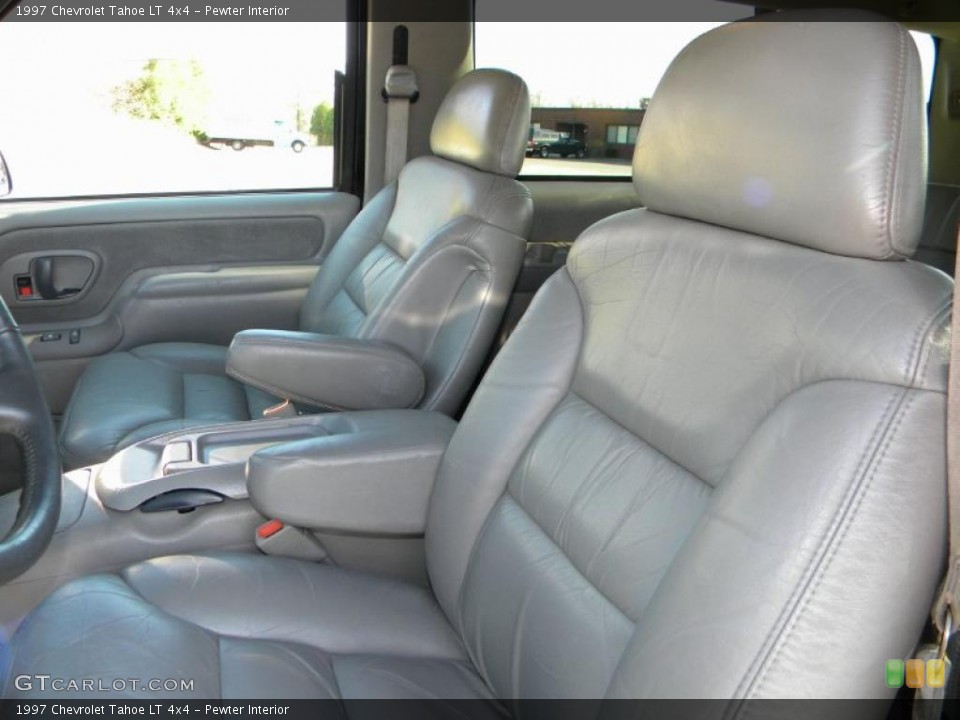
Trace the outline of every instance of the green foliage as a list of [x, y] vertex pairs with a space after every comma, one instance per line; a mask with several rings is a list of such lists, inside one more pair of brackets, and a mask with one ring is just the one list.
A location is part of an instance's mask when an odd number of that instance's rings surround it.
[[114, 111], [124, 113], [134, 118], [158, 121], [174, 125], [196, 136], [202, 134], [209, 94], [209, 90], [200, 65], [194, 60], [186, 61], [167, 59], [151, 59], [144, 65], [141, 75], [112, 88]]
[[328, 146], [333, 145], [334, 139], [334, 108], [326, 102], [322, 102], [314, 108], [311, 118], [310, 129], [310, 133], [316, 137], [318, 146]]

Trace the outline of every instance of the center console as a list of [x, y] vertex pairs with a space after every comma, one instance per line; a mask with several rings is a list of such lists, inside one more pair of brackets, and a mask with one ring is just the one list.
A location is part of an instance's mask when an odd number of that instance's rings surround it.
[[[72, 577], [116, 571], [143, 560], [175, 554], [206, 553], [223, 550], [258, 552], [258, 528], [268, 521], [285, 523], [321, 546], [324, 561], [426, 582], [422, 541], [428, 500], [441, 458], [457, 424], [442, 415], [418, 410], [383, 410], [324, 414], [201, 427], [148, 439], [122, 450], [104, 464], [67, 473], [64, 477], [61, 515], [56, 534], [44, 556], [23, 575], [0, 589], [0, 637], [4, 627], [10, 632], [37, 602]], [[19, 506], [18, 492], [0, 497], [0, 533], [13, 525]]]
[[222, 425], [164, 435], [144, 441], [122, 450], [97, 469], [95, 482], [97, 495], [105, 507], [118, 511], [140, 510], [144, 512], [185, 511], [230, 499], [241, 500], [248, 497], [245, 469], [247, 460], [258, 450], [275, 445], [327, 435], [325, 415], [311, 417]]

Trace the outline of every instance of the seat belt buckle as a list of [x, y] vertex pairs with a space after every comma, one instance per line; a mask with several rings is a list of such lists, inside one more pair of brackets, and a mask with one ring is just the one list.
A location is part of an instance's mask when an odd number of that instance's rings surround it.
[[288, 398], [281, 403], [267, 408], [262, 413], [263, 419], [282, 419], [298, 417], [299, 414], [294, 405]]
[[394, 65], [388, 69], [381, 95], [385, 102], [395, 99], [400, 100], [408, 100], [411, 104], [416, 103], [420, 95], [419, 87], [416, 72], [410, 67], [406, 65]]
[[317, 539], [306, 530], [288, 525], [279, 520], [273, 519], [262, 524], [256, 529], [255, 542], [258, 549], [266, 555], [296, 559], [315, 562], [320, 562], [327, 558], [328, 554]]
[[947, 685], [950, 681], [952, 666], [949, 654], [949, 645], [957, 624], [958, 594], [960, 578], [960, 559], [952, 558], [947, 575], [942, 585], [932, 612], [932, 620], [939, 633], [939, 642], [923, 645], [916, 652], [915, 659], [921, 662], [925, 670], [925, 679], [915, 691], [912, 712], [913, 720], [941, 720]]
[[932, 614], [932, 619], [941, 636], [940, 645], [945, 654], [947, 645], [951, 636], [957, 627], [958, 610], [960, 606], [960, 557], [952, 557], [947, 573], [937, 597]]

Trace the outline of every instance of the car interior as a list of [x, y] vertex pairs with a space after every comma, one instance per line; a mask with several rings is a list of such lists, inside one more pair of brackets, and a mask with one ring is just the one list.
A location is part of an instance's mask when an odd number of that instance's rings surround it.
[[[504, 717], [536, 714], [527, 700], [713, 700], [708, 717], [772, 716], [767, 700], [870, 700], [842, 717], [937, 716], [960, 692], [952, 630], [960, 624], [960, 446], [960, 374], [951, 371], [955, 269], [960, 218], [960, 9], [950, 0], [857, 0], [839, 8], [812, 0], [696, 1], [680, 23], [608, 3], [556, 15], [492, 0], [458, 0], [443, 8], [421, 1], [351, 0], [322, 22], [287, 23], [240, 67], [249, 40], [275, 31], [258, 23], [190, 22], [180, 35], [143, 23], [66, 23], [49, 7], [0, 0], [0, 63], [27, 55], [23, 69], [0, 83], [0, 506], [0, 698], [7, 700], [421, 700], [431, 705], [417, 714]], [[259, 126], [293, 127], [299, 148], [257, 134]], [[805, 718], [817, 705], [777, 706]], [[27, 101], [59, 77], [64, 89]], [[64, 68], [70, 48], [94, 48]], [[322, 74], [303, 59], [333, 58]]]

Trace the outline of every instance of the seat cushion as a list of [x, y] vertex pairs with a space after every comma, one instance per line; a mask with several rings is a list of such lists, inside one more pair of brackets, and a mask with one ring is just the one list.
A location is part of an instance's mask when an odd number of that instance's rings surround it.
[[[120, 574], [91, 576], [67, 584], [44, 601], [18, 631], [4, 696], [42, 694], [37, 690], [19, 693], [10, 678], [42, 669], [54, 678], [90, 678], [108, 684], [117, 678], [193, 680], [193, 688], [172, 690], [167, 696], [202, 698], [421, 698], [444, 697], [490, 699], [490, 693], [467, 659], [461, 641], [426, 588], [329, 566], [257, 555], [221, 554], [164, 558], [133, 566]], [[144, 696], [133, 687], [108, 694], [115, 698]], [[99, 693], [81, 688], [57, 697], [94, 697]]]
[[75, 468], [104, 461], [118, 450], [137, 441], [164, 433], [207, 424], [248, 420], [260, 417], [263, 410], [280, 401], [263, 392], [246, 386], [225, 375], [226, 348], [212, 345], [171, 343], [144, 346], [127, 352], [112, 353], [93, 361], [82, 376], [63, 418], [60, 440], [65, 467]]

